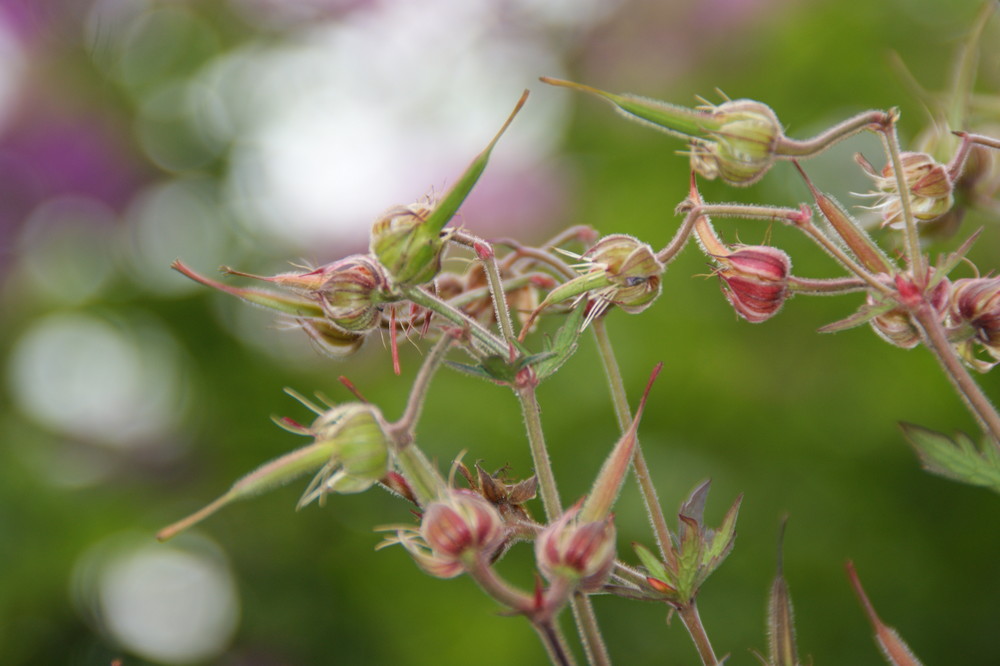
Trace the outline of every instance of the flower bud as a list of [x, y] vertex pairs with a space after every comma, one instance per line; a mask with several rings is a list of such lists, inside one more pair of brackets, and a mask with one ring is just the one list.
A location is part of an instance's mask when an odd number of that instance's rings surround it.
[[377, 326], [381, 319], [380, 305], [385, 297], [388, 284], [388, 279], [381, 265], [370, 256], [357, 254], [349, 256], [307, 272], [278, 274], [270, 277], [264, 277], [229, 269], [229, 273], [271, 282], [290, 289], [318, 302], [329, 322], [346, 332], [367, 332]]
[[611, 516], [601, 520], [590, 522], [578, 521], [579, 506], [570, 509], [538, 535], [535, 544], [535, 553], [538, 566], [548, 580], [560, 577], [578, 581], [581, 589], [588, 592], [596, 591], [605, 583], [613, 567], [616, 551], [615, 539], [616, 533]]
[[777, 144], [783, 136], [782, 128], [774, 112], [765, 104], [751, 100], [733, 100], [712, 108], [710, 112], [711, 121], [705, 123], [707, 138], [692, 141], [691, 163], [692, 169], [707, 179], [721, 178], [726, 183], [736, 186], [748, 186], [758, 181], [771, 167], [776, 159]]
[[[896, 307], [871, 319], [870, 324], [877, 334], [891, 344], [906, 349], [915, 348], [922, 340], [921, 331], [913, 321], [908, 311], [902, 307]], [[945, 278], [936, 285], [929, 297], [930, 303], [935, 310], [943, 316], [948, 303], [948, 296], [950, 289], [950, 282]], [[866, 299], [869, 306], [878, 306], [875, 299], [870, 292]], [[901, 278], [897, 278], [898, 285]]]
[[776, 248], [765, 246], [739, 246], [736, 250], [728, 255], [714, 257], [722, 266], [717, 273], [723, 282], [725, 295], [738, 314], [751, 323], [763, 322], [778, 312], [790, 295], [788, 284], [791, 262], [787, 254]]
[[397, 285], [418, 285], [431, 281], [440, 270], [444, 247], [450, 232], [426, 224], [428, 217], [433, 210], [433, 206], [423, 203], [417, 203], [406, 206], [396, 206], [385, 212], [372, 226], [370, 241], [370, 251], [376, 257]]
[[459, 489], [453, 489], [441, 499], [430, 503], [427, 507], [421, 523], [420, 534], [431, 549], [440, 556], [457, 560], [470, 551], [489, 558], [503, 542], [505, 534], [503, 520], [495, 507], [482, 497], [470, 491]]
[[391, 441], [386, 433], [381, 413], [375, 406], [364, 403], [349, 403], [334, 407], [318, 417], [310, 429], [317, 442], [328, 442], [334, 446], [334, 454], [330, 463], [314, 479], [300, 501], [299, 506], [303, 506], [316, 499], [322, 500], [329, 493], [351, 494], [365, 491], [386, 475], [389, 470], [389, 453]]
[[[993, 359], [1000, 361], [1000, 277], [958, 279], [953, 284], [950, 299], [950, 315], [955, 324], [969, 326], [971, 337], [964, 341], [964, 348], [959, 348], [967, 360], [973, 361], [972, 350], [968, 348], [973, 340], [979, 343]], [[981, 370], [986, 370], [996, 364], [976, 363], [972, 365]]]
[[662, 291], [661, 276], [665, 268], [657, 258], [650, 246], [628, 235], [614, 234], [602, 238], [582, 256], [591, 268], [582, 278], [592, 280], [592, 297], [597, 301], [589, 319], [597, 317], [610, 305], [615, 305], [630, 314], [637, 314], [649, 307]]
[[[953, 192], [954, 186], [946, 166], [938, 162], [927, 153], [905, 152], [900, 155], [903, 172], [903, 179], [911, 197], [911, 210], [916, 221], [925, 222], [933, 220], [945, 214], [951, 209], [954, 202]], [[874, 180], [881, 199], [874, 207], [881, 210], [883, 225], [898, 229], [902, 227], [902, 207], [894, 168], [891, 163], [887, 164], [880, 173], [876, 173], [872, 167], [862, 160], [858, 161]]]

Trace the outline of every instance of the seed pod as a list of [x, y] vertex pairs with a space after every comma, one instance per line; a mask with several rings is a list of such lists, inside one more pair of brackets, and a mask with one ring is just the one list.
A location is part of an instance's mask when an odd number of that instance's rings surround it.
[[373, 224], [370, 239], [370, 251], [378, 260], [395, 283], [402, 285], [418, 285], [431, 281], [440, 270], [444, 245], [450, 235], [449, 231], [431, 227], [425, 223], [433, 209], [429, 204], [417, 203], [406, 206], [397, 206], [387, 211]]

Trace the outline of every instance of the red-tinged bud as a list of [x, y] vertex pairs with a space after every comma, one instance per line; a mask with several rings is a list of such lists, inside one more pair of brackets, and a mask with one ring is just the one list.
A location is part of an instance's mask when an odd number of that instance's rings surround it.
[[459, 560], [468, 553], [474, 553], [488, 559], [503, 542], [505, 535], [504, 523], [496, 508], [481, 496], [467, 490], [453, 489], [441, 499], [430, 503], [427, 507], [421, 523], [420, 533], [427, 545], [440, 557]]
[[[940, 163], [926, 153], [904, 152], [899, 156], [903, 170], [903, 180], [910, 193], [911, 210], [917, 222], [926, 222], [936, 219], [949, 211], [954, 203], [954, 184], [946, 165]], [[883, 225], [898, 229], [903, 226], [902, 207], [895, 171], [892, 164], [887, 164], [879, 174], [863, 159], [858, 159], [861, 165], [874, 180], [877, 190], [874, 194], [882, 196], [874, 207], [881, 210]]]
[[738, 314], [751, 323], [763, 322], [778, 312], [790, 295], [788, 284], [791, 262], [787, 254], [780, 250], [769, 246], [738, 246], [736, 250], [727, 255], [714, 257], [722, 266], [717, 273], [723, 282], [725, 295]]
[[710, 112], [711, 122], [707, 122], [705, 133], [709, 138], [692, 141], [691, 163], [692, 169], [707, 179], [720, 178], [728, 184], [736, 186], [748, 186], [758, 181], [769, 170], [776, 160], [778, 143], [784, 137], [781, 125], [773, 111], [765, 104], [751, 100], [733, 100], [711, 108]]
[[[968, 331], [964, 346], [969, 347], [972, 341], [978, 342], [990, 356], [1000, 363], [1000, 277], [958, 279], [953, 284], [950, 299], [950, 315], [955, 325]], [[963, 355], [973, 366], [982, 371], [987, 370], [997, 363], [974, 362], [971, 349], [959, 348]]]
[[388, 279], [382, 266], [371, 256], [358, 254], [347, 257], [307, 272], [281, 274], [270, 277], [265, 277], [229, 270], [233, 274], [268, 281], [288, 288], [316, 301], [329, 321], [335, 326], [347, 332], [367, 332], [379, 325], [381, 318], [380, 305], [385, 301]]
[[611, 516], [595, 522], [581, 522], [578, 518], [580, 506], [570, 509], [538, 535], [535, 544], [535, 556], [539, 568], [548, 580], [563, 578], [578, 581], [581, 589], [589, 592], [599, 590], [607, 580], [613, 566], [616, 552], [615, 537], [616, 533]]

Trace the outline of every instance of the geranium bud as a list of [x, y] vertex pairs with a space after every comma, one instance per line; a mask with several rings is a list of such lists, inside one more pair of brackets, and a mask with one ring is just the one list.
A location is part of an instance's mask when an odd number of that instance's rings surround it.
[[385, 431], [385, 425], [380, 412], [375, 406], [365, 403], [346, 403], [332, 408], [318, 417], [310, 429], [317, 442], [330, 442], [334, 447], [334, 455], [330, 463], [314, 479], [300, 501], [299, 506], [303, 506], [316, 499], [322, 500], [329, 493], [351, 494], [365, 491], [385, 476], [389, 470], [391, 440]]
[[488, 559], [503, 542], [505, 535], [503, 520], [495, 507], [478, 494], [462, 489], [452, 489], [444, 497], [428, 504], [421, 522], [420, 533], [427, 545], [440, 557], [460, 560], [466, 553], [474, 552]]
[[535, 544], [536, 561], [540, 570], [550, 581], [558, 577], [579, 581], [580, 588], [584, 591], [596, 591], [605, 583], [613, 567], [616, 551], [615, 537], [616, 533], [611, 516], [601, 520], [590, 522], [583, 522], [578, 519], [580, 506], [570, 509], [538, 535]]
[[427, 220], [434, 207], [425, 203], [416, 203], [406, 206], [397, 206], [384, 213], [372, 226], [370, 241], [370, 251], [378, 260], [395, 283], [401, 285], [418, 285], [431, 281], [440, 270], [444, 246], [450, 235], [449, 231], [427, 225]]
[[381, 265], [370, 256], [357, 254], [349, 256], [310, 271], [295, 273], [283, 273], [268, 278], [229, 269], [232, 274], [268, 281], [293, 290], [309, 298], [317, 301], [327, 319], [335, 326], [347, 332], [366, 332], [376, 327], [381, 319], [381, 305], [387, 297], [388, 279]]
[[722, 265], [717, 274], [723, 282], [725, 295], [738, 314], [751, 323], [758, 323], [766, 320], [778, 312], [790, 295], [788, 284], [791, 262], [787, 254], [776, 248], [765, 246], [740, 246], [728, 255], [714, 257]]
[[751, 100], [733, 100], [711, 108], [709, 112], [712, 122], [706, 123], [705, 138], [692, 141], [691, 163], [692, 169], [707, 179], [720, 178], [728, 184], [738, 186], [748, 186], [756, 182], [769, 170], [776, 160], [778, 143], [783, 136], [782, 128], [774, 112], [765, 104]]
[[[903, 170], [903, 180], [910, 193], [911, 211], [917, 222], [925, 222], [933, 220], [945, 214], [952, 208], [954, 201], [953, 193], [954, 185], [946, 165], [940, 163], [926, 153], [904, 152], [899, 156]], [[882, 195], [875, 208], [881, 210], [883, 225], [893, 228], [901, 228], [903, 223], [902, 216], [902, 206], [895, 171], [891, 163], [887, 164], [880, 173], [876, 173], [869, 163], [860, 158], [859, 163], [874, 180], [877, 191], [873, 194]]]
[[[921, 331], [914, 322], [906, 308], [901, 306], [893, 308], [882, 314], [875, 316], [870, 320], [870, 324], [877, 334], [891, 344], [906, 349], [915, 348], [922, 340]], [[944, 278], [935, 286], [929, 297], [930, 304], [943, 318], [948, 302], [948, 297], [950, 290], [950, 282]], [[896, 287], [909, 291], [913, 284], [899, 276]], [[866, 299], [869, 306], [877, 306], [877, 301], [870, 292]]]
[[535, 310], [522, 332], [522, 336], [540, 312], [547, 307], [575, 298], [582, 299], [587, 295], [592, 301], [584, 326], [603, 314], [608, 307], [614, 305], [631, 314], [642, 312], [654, 301], [661, 291], [661, 276], [665, 269], [650, 246], [633, 237], [621, 233], [603, 237], [581, 257], [581, 275], [552, 290]]
[[[967, 326], [970, 330], [970, 336], [964, 340], [966, 348], [973, 340], [980, 344], [995, 360], [1000, 361], [1000, 277], [958, 279], [953, 284], [950, 299], [950, 315], [955, 324]], [[980, 370], [986, 370], [996, 364], [972, 364]], [[962, 355], [968, 359], [972, 358], [970, 349], [959, 349], [966, 352]]]

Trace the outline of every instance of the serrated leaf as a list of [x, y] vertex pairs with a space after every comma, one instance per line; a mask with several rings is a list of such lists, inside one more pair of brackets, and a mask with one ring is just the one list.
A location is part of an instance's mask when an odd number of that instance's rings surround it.
[[553, 355], [543, 360], [535, 365], [535, 372], [540, 381], [554, 374], [575, 352], [581, 334], [585, 308], [577, 307], [572, 310], [563, 324], [552, 339], [550, 351]]
[[734, 546], [736, 521], [743, 497], [741, 493], [727, 512], [720, 527], [716, 530], [710, 543], [703, 556], [703, 563], [706, 568], [713, 570], [718, 567], [731, 551]]
[[659, 580], [671, 588], [676, 590], [678, 585], [676, 578], [652, 552], [641, 544], [637, 543], [633, 543], [633, 548], [646, 570], [649, 577]]
[[1000, 454], [989, 440], [984, 441], [982, 446], [978, 448], [968, 435], [957, 433], [953, 439], [941, 433], [911, 424], [900, 424], [906, 438], [915, 450], [925, 470], [935, 474], [971, 485], [983, 486], [1000, 493]]
[[481, 366], [468, 364], [447, 360], [446, 359], [443, 363], [447, 366], [457, 371], [482, 379], [490, 381], [496, 381], [495, 377]]

